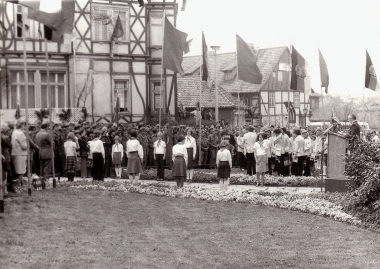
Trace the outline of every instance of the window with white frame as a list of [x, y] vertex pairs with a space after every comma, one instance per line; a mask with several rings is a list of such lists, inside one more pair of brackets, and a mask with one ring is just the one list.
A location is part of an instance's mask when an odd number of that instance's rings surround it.
[[130, 10], [129, 6], [123, 5], [117, 5], [119, 6], [97, 3], [91, 3], [91, 37], [92, 41], [105, 42], [110, 42], [116, 23], [117, 18], [119, 15], [123, 27], [124, 35], [116, 40], [120, 42], [130, 42], [130, 27], [129, 23], [130, 19]]
[[150, 45], [153, 46], [162, 46], [163, 38], [163, 11], [151, 11], [150, 16]]
[[117, 103], [117, 99], [119, 99], [119, 104], [120, 112], [127, 112], [131, 113], [131, 97], [130, 84], [130, 80], [128, 79], [114, 79], [114, 92], [115, 108]]
[[[8, 97], [8, 107], [12, 109], [16, 109], [18, 104], [20, 108], [25, 108], [26, 104], [25, 80], [24, 71], [12, 71], [11, 74], [10, 89]], [[36, 80], [34, 72], [28, 72], [28, 108], [36, 108], [36, 97], [35, 99], [36, 86], [35, 82]]]
[[[48, 103], [47, 80], [47, 75], [46, 71], [40, 70], [36, 70], [32, 72], [28, 72], [28, 108], [49, 108]], [[65, 71], [49, 71], [49, 83], [51, 103], [51, 108], [66, 108], [68, 103], [67, 92], [67, 75]], [[16, 109], [18, 103], [21, 108], [25, 108], [26, 102], [24, 71], [18, 70], [10, 70], [10, 87], [8, 93], [8, 109]]]
[[[49, 82], [51, 106], [53, 108], [62, 108], [66, 107], [66, 97], [65, 99], [66, 93], [66, 74], [63, 72], [59, 73], [53, 72], [49, 72]], [[41, 72], [41, 107], [43, 108], [48, 107], [48, 101], [49, 95], [48, 97], [47, 82], [47, 72]]]
[[277, 71], [278, 75], [278, 81], [282, 81], [283, 79], [283, 75], [282, 71], [278, 70], [280, 71]]
[[273, 92], [269, 92], [268, 100], [269, 104], [269, 107], [274, 107], [275, 105], [275, 93]]
[[300, 106], [300, 97], [299, 92], [294, 92], [293, 95], [293, 100], [294, 106], [295, 108], [299, 108]]

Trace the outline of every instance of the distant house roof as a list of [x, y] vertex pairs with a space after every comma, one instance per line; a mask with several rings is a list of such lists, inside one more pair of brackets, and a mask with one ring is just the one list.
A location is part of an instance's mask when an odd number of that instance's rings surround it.
[[[237, 81], [236, 78], [231, 80], [224, 80], [224, 72], [233, 71], [236, 67], [236, 52], [228, 53], [223, 53], [217, 54], [217, 79], [220, 86], [225, 90], [231, 93], [242, 92], [258, 92], [268, 80], [272, 74], [272, 72], [278, 63], [282, 55], [287, 49], [287, 47], [278, 47], [274, 48], [259, 49], [257, 54], [258, 58], [257, 64], [263, 76], [262, 84], [252, 84], [241, 80]], [[200, 56], [193, 56], [184, 58], [182, 65], [186, 74], [192, 74], [199, 68], [200, 62]], [[215, 81], [215, 56], [214, 52], [209, 52], [209, 72], [211, 80]]]
[[[200, 80], [199, 76], [187, 76], [183, 77], [177, 77], [178, 95], [178, 102], [181, 103], [185, 107], [196, 107], [200, 99]], [[233, 96], [221, 87], [218, 87], [218, 107], [231, 108], [238, 106], [238, 102], [237, 98]], [[203, 81], [202, 85], [201, 106], [209, 108], [215, 107], [215, 85], [211, 89], [207, 89]], [[241, 102], [241, 108], [246, 106]]]

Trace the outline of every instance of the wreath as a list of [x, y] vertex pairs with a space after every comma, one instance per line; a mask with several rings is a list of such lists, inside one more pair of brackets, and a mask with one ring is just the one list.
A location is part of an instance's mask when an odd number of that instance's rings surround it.
[[70, 119], [72, 115], [72, 112], [70, 108], [66, 109], [68, 110], [62, 109], [62, 112], [58, 114], [58, 118], [59, 117], [61, 121], [66, 122], [68, 122]]
[[48, 118], [49, 114], [49, 110], [47, 109], [41, 108], [43, 109], [37, 110], [36, 109], [35, 113], [38, 119], [42, 124], [43, 120], [43, 119]]

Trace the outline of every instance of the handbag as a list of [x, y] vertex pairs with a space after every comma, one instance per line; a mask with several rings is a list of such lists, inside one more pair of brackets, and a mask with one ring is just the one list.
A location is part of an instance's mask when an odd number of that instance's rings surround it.
[[87, 166], [88, 168], [92, 168], [93, 166], [93, 160], [92, 159], [88, 159], [87, 162]]

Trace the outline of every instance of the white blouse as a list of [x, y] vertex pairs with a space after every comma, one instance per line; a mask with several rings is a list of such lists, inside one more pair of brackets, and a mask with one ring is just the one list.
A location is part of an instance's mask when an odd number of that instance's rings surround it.
[[154, 154], [165, 154], [166, 152], [166, 143], [162, 140], [158, 140], [154, 142]]
[[254, 151], [256, 156], [258, 156], [267, 155], [267, 151], [268, 149], [267, 144], [263, 141], [261, 145], [260, 146], [260, 142], [256, 142], [254, 145]]
[[129, 139], [126, 144], [126, 152], [128, 156], [130, 152], [135, 152], [137, 151], [140, 158], [143, 159], [143, 149], [140, 143], [137, 139]]
[[76, 154], [77, 144], [75, 142], [67, 140], [64, 144], [65, 153], [66, 157], [74, 156], [75, 158]]
[[174, 147], [173, 145], [172, 154], [172, 158], [173, 162], [175, 158], [177, 156], [183, 156], [185, 160], [187, 166], [188, 158], [187, 149], [185, 145], [177, 144]]
[[124, 152], [123, 145], [119, 143], [118, 144], [114, 144], [112, 147], [112, 155], [111, 155], [113, 159], [113, 156], [115, 152], [120, 152], [121, 154], [121, 158], [123, 158]]
[[184, 141], [184, 146], [187, 148], [193, 148], [193, 158], [195, 158], [196, 152], [196, 141], [194, 137], [190, 136], [186, 136]]
[[219, 149], [217, 153], [216, 162], [217, 166], [219, 166], [219, 162], [222, 161], [228, 161], [231, 168], [232, 168], [232, 159], [230, 151], [227, 149]]
[[90, 144], [89, 142], [90, 147], [90, 151], [91, 155], [94, 153], [101, 153], [103, 157], [104, 158], [105, 158], [105, 154], [103, 142], [98, 138], [96, 138], [92, 140]]

